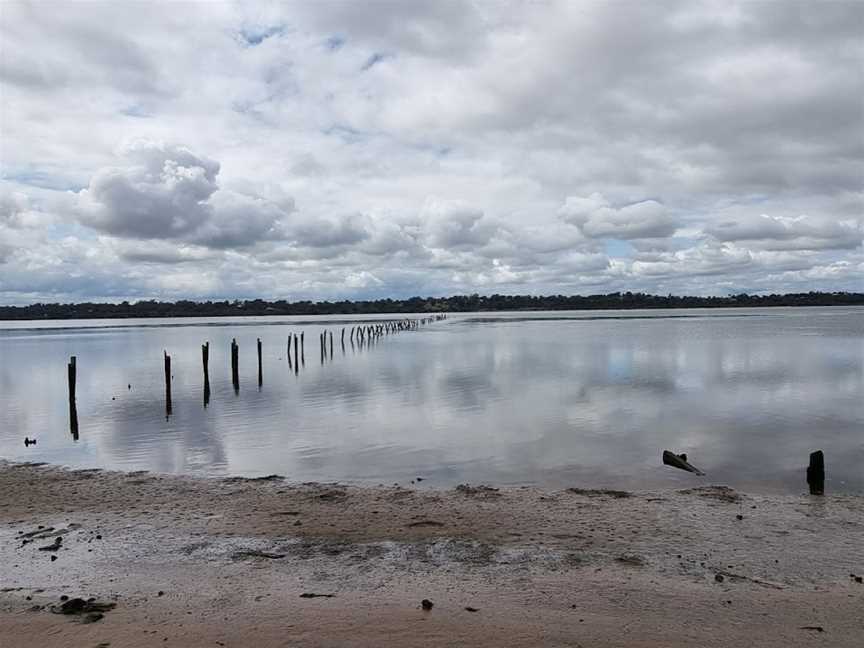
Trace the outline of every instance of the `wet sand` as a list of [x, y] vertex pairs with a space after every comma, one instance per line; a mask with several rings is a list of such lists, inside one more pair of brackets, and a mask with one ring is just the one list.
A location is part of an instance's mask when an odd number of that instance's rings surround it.
[[[201, 479], [134, 473], [67, 470], [55, 467], [0, 462], [0, 619], [3, 648], [51, 646], [450, 646], [860, 646], [864, 627], [864, 497], [761, 496], [741, 494], [719, 486], [659, 492], [467, 488], [440, 490], [421, 482], [395, 487], [361, 488], [332, 484], [293, 484], [283, 480]], [[63, 596], [117, 605], [101, 613], [59, 614]], [[424, 611], [423, 598], [434, 604]]]

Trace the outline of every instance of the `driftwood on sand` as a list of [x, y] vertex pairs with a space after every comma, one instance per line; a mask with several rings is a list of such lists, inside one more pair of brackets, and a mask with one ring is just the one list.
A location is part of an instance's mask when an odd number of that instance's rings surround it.
[[686, 454], [677, 454], [665, 449], [662, 456], [663, 464], [668, 465], [697, 474], [703, 477], [705, 473], [688, 463]]

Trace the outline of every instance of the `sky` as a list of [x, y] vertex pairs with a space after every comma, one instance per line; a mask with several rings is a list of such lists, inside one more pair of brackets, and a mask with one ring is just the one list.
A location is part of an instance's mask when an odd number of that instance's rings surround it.
[[864, 289], [864, 1], [753, 2], [407, 1], [242, 3], [70, 2], [0, 2], [0, 304], [153, 299], [335, 299], [480, 294], [587, 294], [623, 291], [704, 295]]

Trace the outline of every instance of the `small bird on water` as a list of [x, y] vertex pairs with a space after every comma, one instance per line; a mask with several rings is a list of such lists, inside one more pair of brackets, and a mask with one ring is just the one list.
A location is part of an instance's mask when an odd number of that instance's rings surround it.
[[25, 447], [27, 447], [30, 445], [34, 445], [38, 442], [35, 438], [31, 439], [27, 437], [24, 438]]

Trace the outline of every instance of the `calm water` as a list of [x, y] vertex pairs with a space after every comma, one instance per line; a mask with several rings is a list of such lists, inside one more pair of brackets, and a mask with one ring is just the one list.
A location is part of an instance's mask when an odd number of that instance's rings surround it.
[[[829, 490], [864, 493], [864, 308], [827, 308], [490, 314], [458, 316], [383, 339], [371, 349], [340, 351], [338, 329], [355, 321], [345, 317], [199, 319], [0, 323], [0, 456], [13, 460], [44, 461], [73, 466], [197, 474], [259, 476], [278, 472], [294, 481], [333, 480], [361, 483], [404, 483], [419, 475], [432, 487], [470, 483], [606, 486], [644, 488], [722, 483], [754, 492], [801, 492], [807, 489], [802, 472], [810, 450], [825, 450]], [[79, 440], [69, 433], [66, 366], [70, 354], [78, 357]], [[659, 464], [662, 449], [684, 452], [709, 475], [703, 479]], [[297, 374], [288, 367], [284, 350], [288, 333], [305, 331], [305, 366]], [[173, 415], [165, 420], [163, 348], [173, 357]], [[211, 400], [203, 407], [200, 344], [210, 340]], [[317, 335], [326, 325], [336, 332], [335, 358], [321, 366]], [[231, 387], [229, 345], [234, 336], [240, 345], [240, 392]], [[264, 341], [263, 386], [258, 388], [255, 339]], [[37, 437], [38, 445], [24, 448], [24, 436]]]

